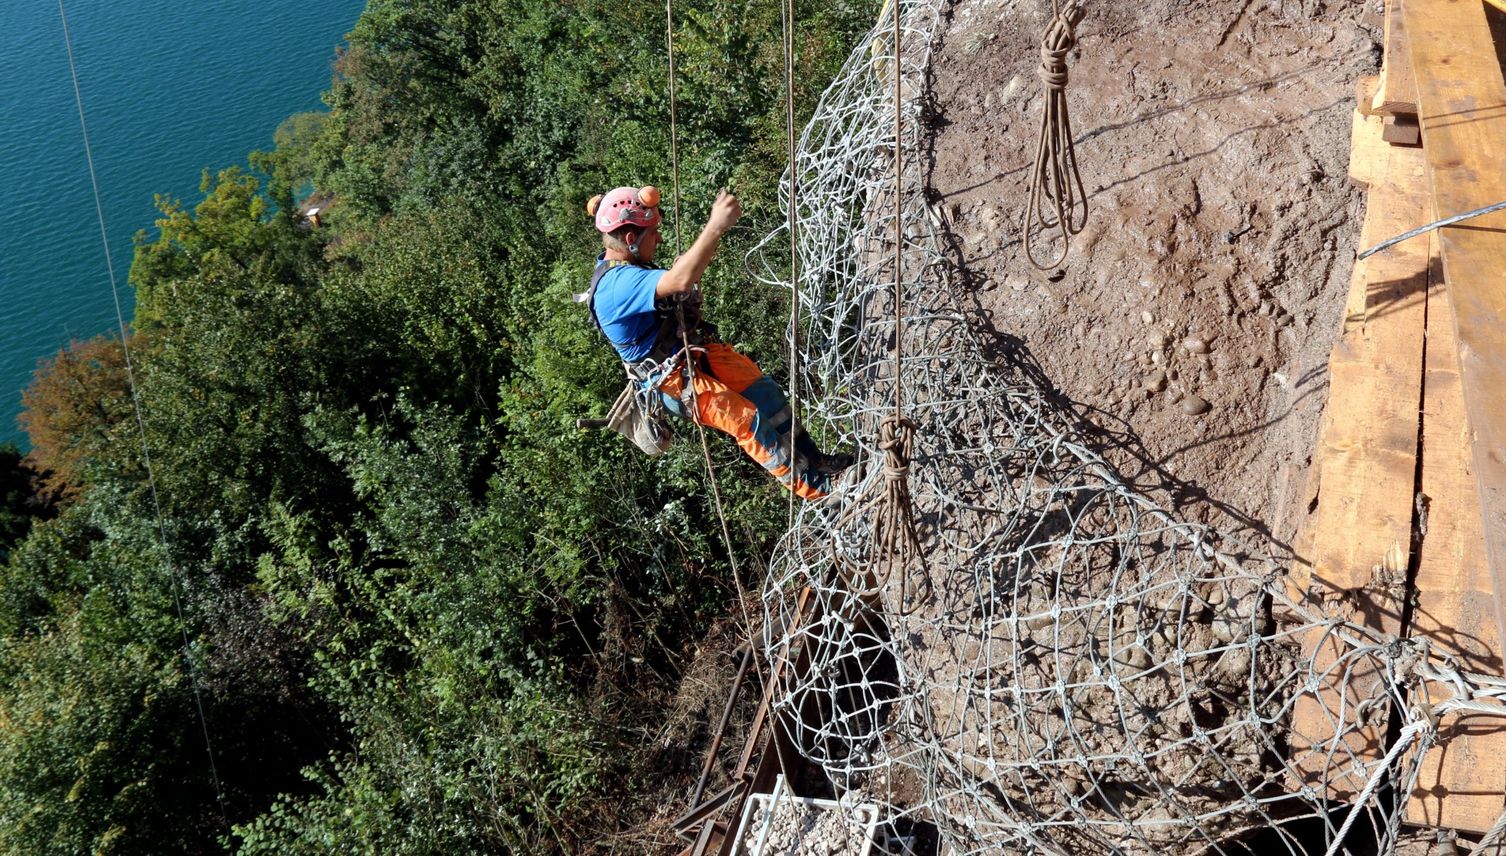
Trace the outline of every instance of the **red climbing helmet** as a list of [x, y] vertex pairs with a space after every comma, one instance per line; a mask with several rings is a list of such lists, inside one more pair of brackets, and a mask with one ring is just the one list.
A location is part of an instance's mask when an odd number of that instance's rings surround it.
[[587, 213], [594, 215], [596, 229], [603, 233], [608, 233], [629, 225], [646, 229], [660, 225], [661, 216], [657, 206], [660, 200], [660, 191], [651, 185], [641, 188], [619, 187], [602, 196], [595, 196], [587, 204]]

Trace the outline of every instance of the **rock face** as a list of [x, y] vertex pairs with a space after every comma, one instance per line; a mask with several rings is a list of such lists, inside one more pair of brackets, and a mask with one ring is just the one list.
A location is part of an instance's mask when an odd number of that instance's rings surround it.
[[[955, 255], [971, 287], [979, 325], [1018, 345], [1062, 394], [1103, 413], [1115, 444], [1134, 447], [1119, 463], [1151, 462], [1139, 483], [1157, 479], [1182, 497], [1194, 492], [1210, 500], [1183, 512], [1224, 529], [1289, 538], [1296, 524], [1293, 502], [1324, 400], [1323, 369], [1339, 328], [1357, 234], [1360, 195], [1345, 179], [1354, 78], [1374, 71], [1374, 30], [1361, 22], [1362, 3], [1259, 4], [1225, 0], [1086, 4], [1066, 95], [1090, 212], [1061, 269], [1039, 273], [1024, 257], [1019, 232], [1039, 126], [1038, 42], [1049, 4], [996, 0], [954, 0], [946, 5], [951, 24], [933, 58], [934, 124], [929, 192], [952, 216]], [[980, 112], [986, 94], [1007, 91], [1011, 96]]]
[[[813, 805], [785, 794], [780, 799], [771, 818], [767, 811], [768, 801], [755, 807], [744, 830], [741, 851], [749, 856], [861, 856], [871, 850], [864, 809], [850, 810]], [[763, 847], [758, 846], [762, 837]]]

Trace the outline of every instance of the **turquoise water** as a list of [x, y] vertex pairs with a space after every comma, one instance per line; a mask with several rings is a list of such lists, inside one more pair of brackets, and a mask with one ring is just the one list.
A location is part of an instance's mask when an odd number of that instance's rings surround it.
[[[334, 49], [358, 18], [365, 0], [221, 0], [214, 2], [155, 0], [67, 0], [67, 14], [99, 180], [111, 253], [127, 319], [132, 307], [125, 279], [132, 253], [132, 235], [154, 223], [153, 194], [162, 193], [196, 204], [201, 170], [244, 164], [249, 151], [270, 147], [274, 129], [289, 114], [322, 108], [318, 95], [329, 85]], [[25, 442], [16, 424], [21, 391], [38, 363], [72, 339], [89, 338], [117, 327], [56, 0], [0, 0], [0, 441]]]

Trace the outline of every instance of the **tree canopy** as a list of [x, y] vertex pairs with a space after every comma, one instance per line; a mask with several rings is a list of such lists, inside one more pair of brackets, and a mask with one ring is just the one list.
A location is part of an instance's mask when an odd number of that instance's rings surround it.
[[[6, 500], [0, 533], [0, 851], [34, 853], [628, 852], [654, 848], [646, 826], [695, 765], [654, 740], [689, 659], [732, 602], [731, 581], [697, 446], [681, 442], [664, 458], [641, 458], [615, 435], [575, 431], [574, 419], [602, 414], [620, 386], [621, 368], [569, 294], [582, 289], [599, 244], [582, 207], [588, 196], [623, 184], [672, 186], [663, 9], [598, 0], [371, 0], [338, 57], [325, 113], [292, 116], [245, 166], [205, 174], [200, 201], [160, 199], [156, 229], [139, 236], [130, 277], [137, 308], [128, 344], [142, 422], [136, 422], [120, 340], [75, 343], [42, 368], [25, 398], [30, 461], [62, 503], [53, 518], [23, 510], [38, 485], [13, 451], [0, 456]], [[709, 315], [773, 374], [781, 376], [782, 295], [746, 281], [741, 254], [781, 217], [774, 206], [785, 150], [778, 4], [688, 0], [675, 6], [682, 223], [665, 223], [667, 254], [678, 225], [689, 243], [718, 186], [731, 185], [748, 212], [704, 280]], [[801, 8], [796, 99], [805, 111], [877, 10], [877, 3], [822, 0]], [[738, 552], [765, 552], [782, 527], [784, 495], [729, 443], [713, 446]], [[312, 189], [333, 200], [319, 229], [302, 222], [295, 199]]]

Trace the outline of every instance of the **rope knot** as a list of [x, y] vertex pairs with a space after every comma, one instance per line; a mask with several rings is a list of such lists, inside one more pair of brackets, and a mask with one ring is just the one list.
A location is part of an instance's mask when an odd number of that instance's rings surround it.
[[1065, 89], [1069, 79], [1066, 57], [1075, 45], [1075, 28], [1084, 16], [1083, 8], [1075, 3], [1070, 3], [1065, 7], [1058, 10], [1043, 34], [1040, 46], [1041, 63], [1038, 72], [1043, 83], [1051, 90]]
[[884, 476], [887, 481], [902, 481], [908, 477], [913, 436], [917, 428], [914, 422], [908, 418], [891, 415], [883, 421], [880, 427], [879, 448], [884, 451]]

